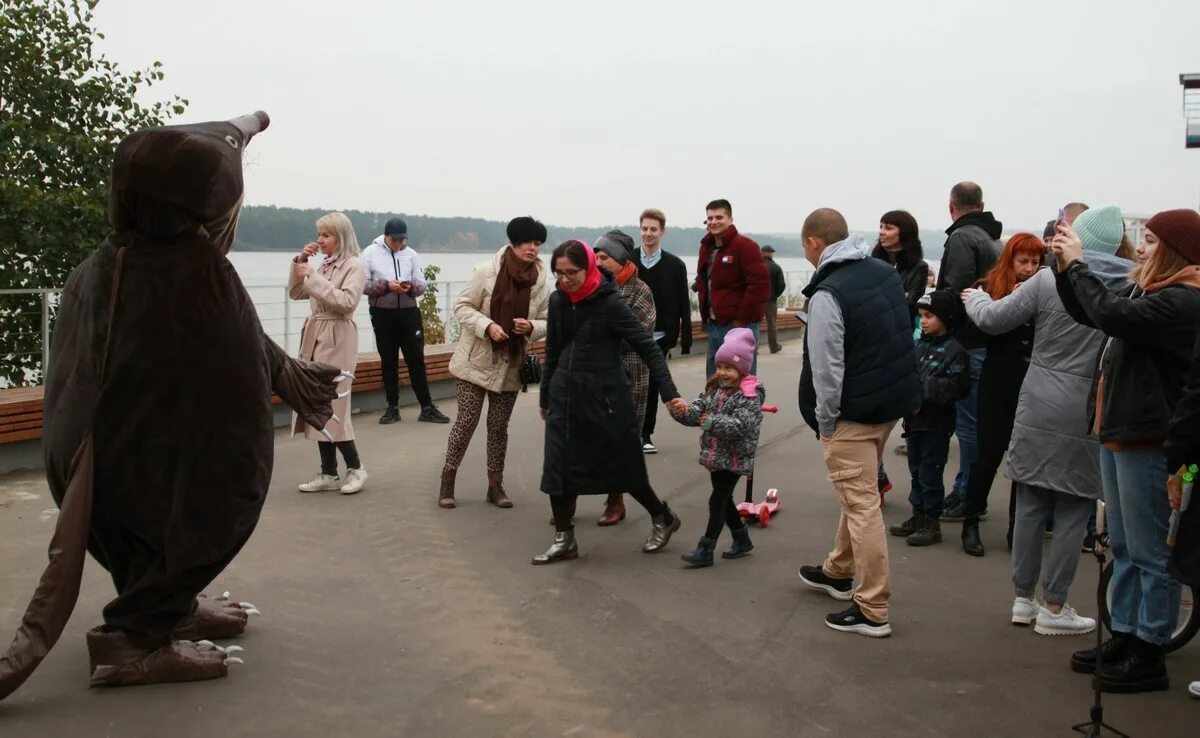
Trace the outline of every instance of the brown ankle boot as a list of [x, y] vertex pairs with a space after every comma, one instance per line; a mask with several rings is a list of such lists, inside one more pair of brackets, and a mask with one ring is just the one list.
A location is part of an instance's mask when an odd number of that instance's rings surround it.
[[626, 511], [623, 501], [623, 495], [618, 493], [608, 495], [604, 512], [597, 522], [598, 525], [602, 527], [614, 525], [625, 519]]
[[438, 501], [439, 507], [446, 509], [451, 509], [456, 507], [454, 496], [454, 491], [457, 468], [444, 467], [442, 473], [441, 484]]
[[514, 503], [507, 497], [502, 485], [503, 479], [503, 471], [490, 471], [487, 473], [488, 479], [487, 502], [488, 502], [500, 508], [512, 508]]

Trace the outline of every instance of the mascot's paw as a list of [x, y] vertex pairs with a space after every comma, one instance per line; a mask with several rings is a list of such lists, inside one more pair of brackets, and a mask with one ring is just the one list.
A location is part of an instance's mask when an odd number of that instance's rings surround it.
[[230, 601], [228, 591], [219, 596], [211, 599], [201, 594], [198, 598], [195, 613], [180, 624], [172, 634], [175, 639], [185, 640], [225, 639], [236, 637], [245, 631], [248, 623], [249, 616], [262, 614], [252, 603]]
[[229, 665], [245, 663], [237, 654], [243, 652], [240, 647], [221, 648], [208, 641], [179, 640], [152, 651], [147, 651], [134, 645], [123, 632], [98, 628], [88, 633], [88, 644], [92, 667], [91, 687], [128, 686], [206, 680], [227, 677]]

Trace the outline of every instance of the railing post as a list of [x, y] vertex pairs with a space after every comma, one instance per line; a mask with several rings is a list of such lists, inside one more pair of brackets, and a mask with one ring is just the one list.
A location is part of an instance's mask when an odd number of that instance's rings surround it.
[[42, 292], [41, 326], [42, 348], [42, 371], [43, 385], [49, 369], [50, 353], [50, 311], [49, 302], [50, 290]]
[[283, 347], [286, 353], [290, 356], [290, 301], [287, 287], [283, 287], [283, 295], [284, 299], [283, 306], [283, 322], [284, 326]]

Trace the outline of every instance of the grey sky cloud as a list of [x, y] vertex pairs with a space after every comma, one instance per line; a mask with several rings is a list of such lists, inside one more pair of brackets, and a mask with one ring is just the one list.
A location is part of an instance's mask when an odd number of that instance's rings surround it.
[[168, 78], [153, 91], [191, 99], [185, 120], [204, 120], [265, 108], [274, 123], [249, 149], [247, 203], [502, 218], [531, 213], [551, 224], [590, 225], [633, 221], [643, 207], [661, 207], [673, 224], [700, 225], [704, 203], [718, 196], [732, 200], [738, 224], [758, 232], [798, 232], [806, 214], [819, 205], [840, 208], [855, 228], [871, 229], [887, 209], [909, 208], [925, 229], [945, 227], [947, 190], [959, 179], [974, 179], [984, 187], [986, 203], [1008, 227], [1039, 230], [1067, 200], [1118, 204], [1129, 214], [1196, 205], [1200, 198], [1200, 151], [1184, 151], [1178, 73], [1200, 72], [1200, 3], [1164, 0], [1071, 2], [885, 2], [823, 3], [585, 0], [386, 2], [375, 0], [273, 2], [114, 0], [100, 4], [97, 15], [109, 56], [130, 68], [162, 60]]

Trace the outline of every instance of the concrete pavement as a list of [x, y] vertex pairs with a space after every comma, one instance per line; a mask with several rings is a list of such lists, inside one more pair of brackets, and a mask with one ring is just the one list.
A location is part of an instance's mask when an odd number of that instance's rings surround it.
[[[416, 408], [404, 408], [401, 424], [379, 427], [370, 415], [357, 417], [360, 451], [372, 479], [359, 496], [296, 494], [295, 485], [315, 473], [318, 458], [311, 442], [279, 436], [272, 490], [258, 530], [236, 562], [209, 589], [254, 602], [264, 613], [240, 640], [247, 661], [221, 682], [88, 691], [84, 635], [112, 593], [101, 567], [89, 561], [79, 605], [63, 639], [30, 681], [0, 706], [2, 736], [443, 736], [1060, 736], [1089, 715], [1090, 681], [1068, 671], [1069, 652], [1092, 644], [1091, 637], [1044, 637], [1008, 624], [1012, 592], [1003, 538], [1007, 480], [996, 481], [993, 519], [984, 524], [985, 559], [962, 555], [956, 525], [945, 525], [946, 544], [916, 551], [891, 538], [894, 636], [883, 641], [833, 632], [821, 620], [844, 604], [801, 586], [797, 566], [821, 561], [832, 540], [838, 506], [824, 474], [820, 449], [795, 409], [801, 345], [791, 341], [780, 354], [760, 357], [760, 373], [780, 414], [766, 417], [758, 461], [757, 492], [779, 487], [784, 509], [766, 530], [753, 529], [754, 555], [705, 570], [685, 570], [678, 556], [698, 539], [706, 517], [707, 473], [696, 463], [697, 433], [659, 414], [658, 455], [647, 458], [653, 484], [685, 521], [682, 530], [662, 555], [639, 553], [650, 523], [634, 502], [627, 522], [607, 530], [593, 526], [603, 500], [582, 499], [577, 529], [581, 559], [535, 569], [528, 558], [549, 545], [548, 504], [539, 490], [542, 435], [534, 391], [520, 397], [512, 426], [507, 485], [517, 507], [503, 511], [484, 505], [483, 429], [479, 430], [459, 476], [457, 510], [441, 511], [434, 502], [448, 427], [415, 423]], [[44, 563], [55, 508], [39, 474], [0, 476], [0, 638], [13, 631]], [[1196, 736], [1200, 704], [1185, 696], [1186, 681], [1200, 678], [1200, 643], [1170, 657], [1172, 691], [1151, 695], [1106, 697], [1106, 719], [1132, 735]], [[884, 510], [889, 524], [907, 517], [905, 460], [890, 454], [885, 461], [897, 486]], [[1083, 614], [1094, 615], [1095, 563], [1084, 557], [1071, 601]], [[670, 365], [686, 396], [703, 384], [703, 357], [683, 357]]]

